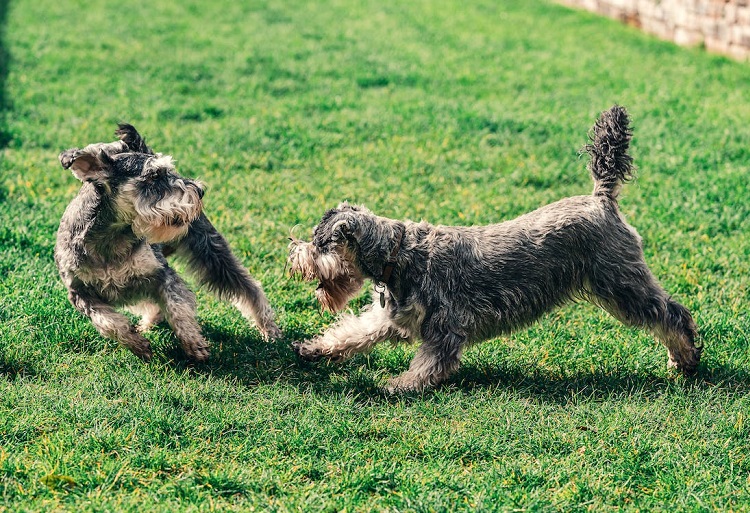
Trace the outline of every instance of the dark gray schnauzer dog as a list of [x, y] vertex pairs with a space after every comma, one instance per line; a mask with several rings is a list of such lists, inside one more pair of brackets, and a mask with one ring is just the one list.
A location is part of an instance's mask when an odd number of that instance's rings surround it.
[[[260, 286], [231, 252], [226, 240], [217, 231], [202, 211], [203, 184], [177, 174], [171, 157], [153, 153], [133, 126], [122, 123], [116, 133], [120, 140], [110, 143], [97, 143], [64, 151], [59, 156], [61, 164], [84, 183], [79, 193], [66, 209], [57, 234], [55, 260], [71, 302], [78, 311], [89, 317], [99, 332], [105, 337], [117, 340], [147, 362], [152, 355], [149, 341], [140, 334], [166, 317], [188, 357], [202, 362], [209, 357], [208, 346], [195, 319], [196, 303], [195, 296], [167, 262], [164, 256], [174, 253], [183, 258], [196, 278], [221, 298], [232, 302], [248, 320], [254, 320], [265, 338], [278, 338], [281, 334], [274, 321], [274, 314]], [[123, 307], [142, 317], [137, 328], [117, 309]]]
[[689, 374], [695, 372], [702, 350], [695, 345], [696, 327], [688, 310], [670, 297], [657, 282], [644, 261], [640, 236], [623, 218], [616, 201], [622, 183], [631, 177], [632, 160], [627, 151], [632, 134], [625, 109], [616, 106], [601, 114], [590, 135], [591, 143], [583, 148], [591, 155], [590, 169], [595, 183], [592, 195], [566, 198], [510, 221], [487, 226], [453, 227], [394, 220], [376, 216], [364, 207], [343, 203], [326, 213], [314, 230], [312, 244], [293, 239], [290, 250], [291, 273], [320, 282], [316, 294], [325, 309], [339, 311], [360, 289], [366, 277], [375, 282], [374, 302], [358, 316], [346, 315], [322, 335], [294, 346], [300, 358], [340, 360], [371, 349], [382, 340], [402, 341], [423, 340], [407, 371], [389, 382], [388, 390], [417, 390], [440, 383], [458, 367], [461, 353], [468, 345], [519, 329], [570, 299], [584, 298], [601, 307], [625, 324], [649, 329], [667, 348], [669, 365]]

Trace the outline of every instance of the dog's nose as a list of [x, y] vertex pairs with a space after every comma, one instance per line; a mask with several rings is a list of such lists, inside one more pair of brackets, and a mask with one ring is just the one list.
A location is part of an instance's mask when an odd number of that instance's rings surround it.
[[193, 184], [194, 188], [197, 190], [199, 198], [202, 199], [205, 193], [204, 188], [199, 184]]

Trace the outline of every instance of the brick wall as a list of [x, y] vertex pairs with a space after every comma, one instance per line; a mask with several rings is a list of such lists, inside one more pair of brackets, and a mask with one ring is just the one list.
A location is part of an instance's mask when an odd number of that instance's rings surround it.
[[646, 32], [681, 45], [691, 46], [704, 45], [708, 51], [725, 54], [740, 60], [746, 61], [750, 59], [750, 0], [557, 0], [561, 3], [599, 13], [638, 27]]

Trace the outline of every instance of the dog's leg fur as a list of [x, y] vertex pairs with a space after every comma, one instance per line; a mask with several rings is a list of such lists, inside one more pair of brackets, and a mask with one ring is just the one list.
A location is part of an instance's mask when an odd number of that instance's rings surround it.
[[668, 349], [668, 365], [690, 375], [696, 371], [701, 355], [702, 347], [696, 347], [697, 329], [690, 313], [685, 307], [673, 300], [659, 284], [640, 255], [641, 261], [634, 263], [631, 267], [609, 266], [592, 285], [595, 301], [616, 318], [626, 325], [645, 328], [651, 331], [660, 342]]
[[349, 314], [342, 317], [322, 335], [300, 344], [295, 345], [295, 349], [298, 355], [306, 360], [314, 360], [325, 358], [335, 361], [342, 361], [351, 357], [355, 354], [369, 352], [377, 343], [387, 340], [400, 341], [409, 340], [406, 332], [393, 324], [388, 312], [378, 304], [374, 304], [357, 316]]
[[412, 391], [418, 391], [439, 384], [455, 371], [459, 366], [462, 348], [465, 342], [464, 337], [449, 331], [445, 332], [434, 331], [431, 327], [427, 327], [423, 342], [411, 362], [408, 370], [399, 376], [389, 380], [386, 389], [390, 393]]
[[150, 361], [152, 353], [149, 341], [138, 332], [129, 319], [109, 305], [81, 290], [71, 289], [69, 293], [69, 300], [78, 311], [90, 318], [92, 322], [101, 335], [117, 341], [129, 349], [137, 356], [145, 361]]
[[165, 279], [158, 285], [159, 302], [167, 320], [181, 344], [188, 357], [199, 362], [207, 360], [209, 356], [208, 344], [201, 334], [200, 327], [195, 319], [197, 306], [195, 296], [182, 279], [171, 268], [167, 268]]
[[274, 313], [265, 295], [259, 282], [253, 279], [249, 273], [232, 253], [226, 240], [213, 226], [204, 214], [192, 223], [187, 235], [174, 246], [164, 247], [168, 250], [176, 250], [177, 255], [185, 259], [191, 272], [201, 284], [205, 286], [221, 299], [232, 302], [247, 320], [254, 321], [263, 336], [269, 340], [281, 338], [281, 333], [274, 321]]
[[164, 317], [160, 307], [156, 304], [150, 301], [143, 301], [135, 305], [128, 306], [126, 309], [135, 315], [140, 316], [141, 318], [136, 328], [138, 332], [143, 333], [149, 331], [154, 326], [163, 321]]

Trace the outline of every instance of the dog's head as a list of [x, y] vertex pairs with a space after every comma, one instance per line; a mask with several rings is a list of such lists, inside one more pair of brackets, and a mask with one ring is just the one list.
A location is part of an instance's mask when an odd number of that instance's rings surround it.
[[118, 221], [131, 225], [134, 233], [152, 243], [163, 243], [177, 240], [186, 234], [190, 225], [202, 212], [203, 185], [199, 182], [180, 176], [176, 171], [171, 157], [153, 153], [132, 125], [120, 125], [117, 134], [121, 140], [111, 143], [99, 143], [91, 144], [82, 149], [73, 148], [63, 152], [58, 156], [63, 167], [71, 170], [74, 176], [83, 182], [89, 182], [93, 184], [98, 194], [107, 199], [115, 208]]
[[359, 239], [363, 228], [362, 224], [363, 216], [373, 216], [366, 208], [342, 203], [337, 208], [328, 210], [314, 230], [312, 242], [307, 242], [292, 238], [289, 257], [291, 275], [299, 274], [306, 281], [319, 281], [316, 296], [324, 309], [334, 312], [341, 310], [361, 288], [365, 279], [358, 263]]

